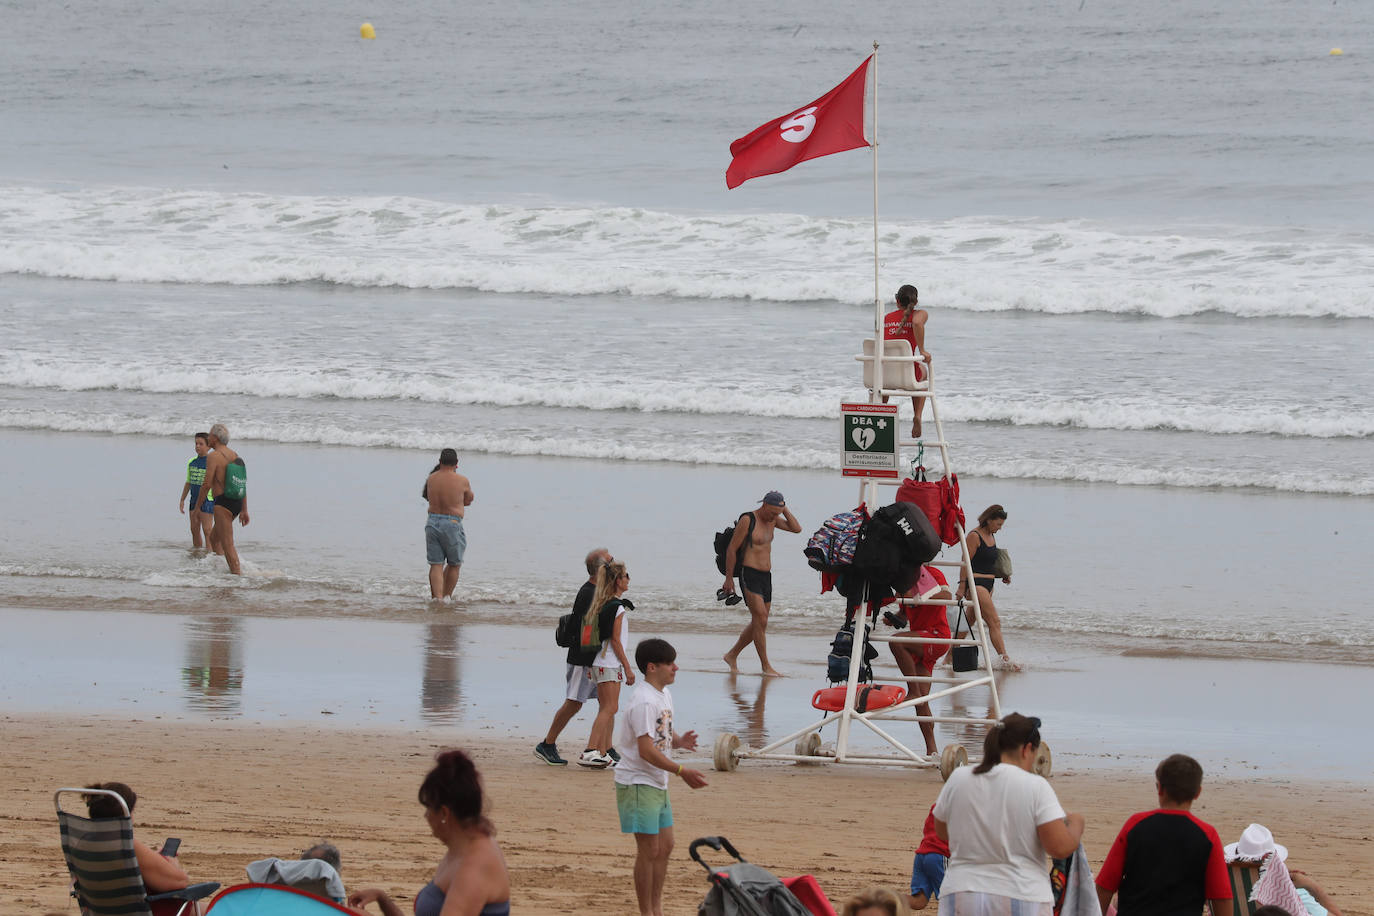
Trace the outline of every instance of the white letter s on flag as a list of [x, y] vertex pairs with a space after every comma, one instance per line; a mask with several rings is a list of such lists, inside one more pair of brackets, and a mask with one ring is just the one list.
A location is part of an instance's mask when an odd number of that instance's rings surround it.
[[811, 133], [815, 127], [816, 119], [813, 113], [817, 110], [817, 106], [811, 106], [798, 112], [780, 123], [781, 139], [794, 143], [799, 143], [805, 140]]

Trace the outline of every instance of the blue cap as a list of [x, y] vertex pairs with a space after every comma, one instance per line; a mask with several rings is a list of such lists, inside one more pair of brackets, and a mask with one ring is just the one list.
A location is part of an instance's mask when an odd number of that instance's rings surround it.
[[777, 507], [781, 507], [785, 505], [785, 501], [783, 496], [779, 491], [773, 490], [767, 492], [761, 500], [763, 504]]

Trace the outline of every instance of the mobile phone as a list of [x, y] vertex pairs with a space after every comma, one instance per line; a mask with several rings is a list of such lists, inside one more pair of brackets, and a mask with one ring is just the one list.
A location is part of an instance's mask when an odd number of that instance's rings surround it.
[[182, 841], [178, 838], [173, 837], [166, 840], [159, 851], [162, 856], [167, 857], [175, 857]]

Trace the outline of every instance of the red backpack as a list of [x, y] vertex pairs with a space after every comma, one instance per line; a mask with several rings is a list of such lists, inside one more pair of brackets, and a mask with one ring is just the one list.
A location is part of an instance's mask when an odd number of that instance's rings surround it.
[[917, 466], [913, 472], [913, 476], [903, 481], [896, 494], [896, 501], [911, 503], [920, 508], [944, 544], [953, 545], [959, 542], [959, 528], [965, 524], [965, 516], [959, 504], [959, 487], [957, 475], [953, 473], [936, 481], [927, 480], [924, 466]]

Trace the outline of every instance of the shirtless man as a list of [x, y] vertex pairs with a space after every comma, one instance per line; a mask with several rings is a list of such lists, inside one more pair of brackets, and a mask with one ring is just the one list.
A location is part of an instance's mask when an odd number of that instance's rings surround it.
[[[899, 308], [886, 314], [884, 318], [884, 340], [906, 339], [911, 344], [913, 355], [921, 358], [928, 364], [932, 356], [924, 349], [925, 329], [929, 316], [925, 310], [916, 308], [918, 300], [918, 289], [908, 284], [901, 286], [894, 297]], [[912, 397], [913, 415], [912, 438], [920, 438], [922, 433], [922, 416], [925, 397]], [[928, 373], [920, 361], [914, 364], [916, 381], [923, 381]]]
[[[741, 515], [725, 553], [726, 572], [723, 591], [733, 595], [736, 557], [740, 545], [745, 545], [743, 564], [738, 573], [746, 605], [750, 611], [751, 619], [734, 645], [723, 657], [732, 673], [738, 673], [737, 660], [740, 653], [752, 642], [757, 650], [765, 676], [782, 676], [768, 661], [766, 646], [766, 629], [772, 598], [771, 548], [776, 528], [793, 533], [802, 532], [802, 526], [786, 506], [782, 493], [770, 490], [762, 500], [759, 509]], [[751, 535], [748, 518], [752, 516], [755, 521]]]
[[468, 478], [457, 472], [458, 457], [454, 449], [446, 448], [441, 451], [438, 465], [428, 477], [421, 494], [428, 502], [428, 514], [425, 531], [431, 599], [444, 600], [451, 598], [456, 586], [466, 545], [466, 537], [463, 525], [464, 510], [474, 501], [474, 494]]
[[245, 463], [238, 453], [228, 446], [229, 433], [225, 425], [217, 423], [210, 428], [207, 441], [213, 450], [206, 457], [204, 488], [213, 494], [214, 508], [214, 525], [210, 533], [211, 546], [215, 553], [222, 553], [232, 574], [241, 575], [240, 561], [234, 541], [233, 522], [236, 517], [245, 528], [250, 520], [247, 505]]

